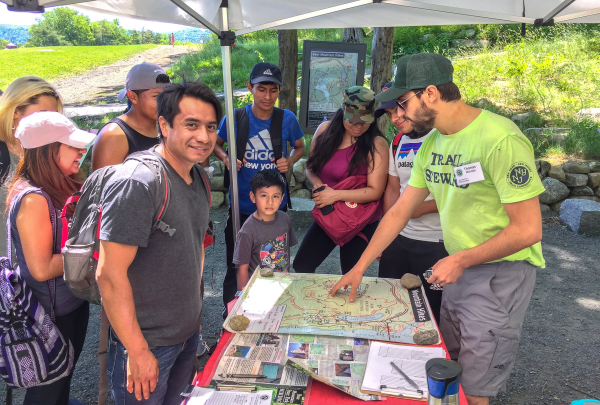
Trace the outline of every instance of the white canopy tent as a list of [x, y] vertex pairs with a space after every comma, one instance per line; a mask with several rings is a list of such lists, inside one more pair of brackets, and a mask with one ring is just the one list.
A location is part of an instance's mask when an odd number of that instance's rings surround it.
[[[230, 46], [237, 36], [265, 29], [300, 29], [323, 28], [380, 27], [476, 24], [506, 24], [525, 23], [539, 26], [557, 23], [600, 23], [600, 0], [300, 0], [86, 0], [0, 0], [14, 10], [25, 11], [43, 11], [43, 7], [71, 5], [83, 9], [103, 12], [117, 16], [180, 24], [193, 27], [207, 28], [221, 37], [226, 112], [228, 133], [234, 133]], [[239, 206], [237, 190], [237, 174], [234, 169], [231, 173], [233, 222], [236, 235], [239, 228]], [[235, 141], [229, 144], [230, 167], [235, 167], [236, 156]]]

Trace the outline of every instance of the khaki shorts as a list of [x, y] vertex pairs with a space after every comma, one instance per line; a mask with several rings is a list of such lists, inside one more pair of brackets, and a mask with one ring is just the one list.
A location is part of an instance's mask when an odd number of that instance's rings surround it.
[[513, 368], [526, 310], [529, 304], [535, 283], [536, 267], [524, 261], [512, 262], [504, 261], [474, 266], [467, 269], [456, 283], [444, 287], [440, 318], [440, 329], [451, 358], [459, 362], [463, 368], [461, 382], [464, 391], [467, 395], [487, 397], [494, 396], [506, 389], [506, 383]]

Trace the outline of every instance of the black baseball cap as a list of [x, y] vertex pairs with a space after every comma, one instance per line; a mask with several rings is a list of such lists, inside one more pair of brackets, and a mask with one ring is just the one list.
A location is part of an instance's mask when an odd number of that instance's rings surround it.
[[420, 54], [407, 55], [402, 57], [397, 60], [395, 69], [396, 69], [394, 80], [391, 87], [375, 97], [376, 100], [383, 103], [397, 99], [409, 91], [415, 89], [420, 89], [425, 88], [430, 85], [440, 85], [452, 82], [453, 78], [453, 67], [451, 61], [442, 55], [434, 53], [418, 53]]
[[[379, 118], [385, 114], [387, 112], [384, 110], [391, 108], [397, 108], [396, 99], [389, 101], [383, 103], [378, 107], [374, 113], [375, 119]], [[393, 86], [393, 82], [392, 82], [385, 84], [386, 85], [382, 88], [382, 92], [386, 91], [387, 90]]]
[[279, 67], [273, 64], [265, 62], [262, 62], [255, 65], [252, 70], [250, 74], [250, 83], [253, 85], [257, 83], [264, 82], [270, 82], [275, 83], [282, 86], [282, 76], [281, 71]]

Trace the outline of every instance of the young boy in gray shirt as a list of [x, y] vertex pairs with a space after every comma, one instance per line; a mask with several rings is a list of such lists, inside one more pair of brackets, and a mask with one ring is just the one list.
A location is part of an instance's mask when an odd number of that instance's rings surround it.
[[285, 182], [281, 174], [277, 171], [266, 169], [255, 174], [250, 181], [251, 189], [250, 198], [256, 205], [257, 209], [243, 225], [238, 234], [235, 246], [233, 262], [238, 265], [237, 272], [238, 290], [242, 290], [246, 285], [250, 277], [257, 266], [264, 268], [271, 268], [274, 272], [289, 271], [290, 263], [290, 247], [295, 246], [298, 242], [293, 229], [290, 217], [284, 212], [279, 209], [285, 190]]

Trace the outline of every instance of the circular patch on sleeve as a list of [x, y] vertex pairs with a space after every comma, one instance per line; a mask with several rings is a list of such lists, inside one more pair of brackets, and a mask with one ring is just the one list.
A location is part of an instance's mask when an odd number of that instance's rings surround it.
[[531, 182], [533, 178], [534, 174], [532, 169], [527, 163], [523, 162], [516, 162], [509, 167], [507, 174], [507, 181], [510, 186], [518, 189], [527, 187]]

